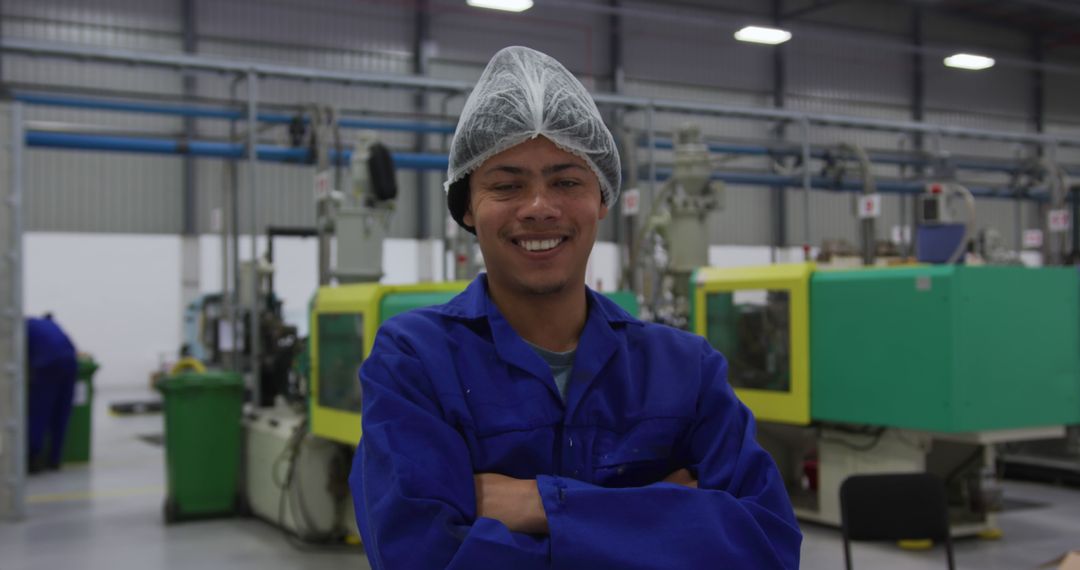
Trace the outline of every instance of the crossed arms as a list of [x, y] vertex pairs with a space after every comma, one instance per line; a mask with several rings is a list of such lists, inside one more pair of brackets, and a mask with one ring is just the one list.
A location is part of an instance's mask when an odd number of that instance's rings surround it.
[[700, 394], [699, 417], [690, 429], [688, 445], [693, 463], [658, 482], [641, 487], [609, 488], [562, 476], [540, 475], [533, 479], [519, 479], [496, 473], [473, 473], [465, 439], [443, 418], [442, 409], [419, 360], [383, 336], [361, 373], [364, 380], [364, 432], [350, 479], [360, 528], [371, 565], [376, 570], [439, 568], [454, 569], [511, 568], [515, 570], [558, 568], [797, 568], [801, 538], [781, 478], [770, 458], [754, 441], [753, 420], [725, 383], [726, 363], [718, 354], [703, 351], [703, 371], [716, 379]]

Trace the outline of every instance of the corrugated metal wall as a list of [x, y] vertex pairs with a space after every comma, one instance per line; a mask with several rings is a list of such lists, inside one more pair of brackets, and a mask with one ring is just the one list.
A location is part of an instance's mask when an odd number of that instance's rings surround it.
[[[338, 70], [410, 73], [413, 67], [414, 4], [370, 0], [195, 0], [198, 53]], [[625, 1], [622, 34], [626, 94], [763, 107], [773, 106], [774, 49], [735, 42], [726, 28], [750, 19], [768, 21], [768, 4], [728, 1], [700, 9], [667, 10], [653, 2]], [[903, 45], [910, 39], [911, 9], [898, 4], [837, 3], [791, 25], [794, 32], [812, 39], [783, 47], [785, 104], [789, 109], [902, 120], [911, 119], [913, 54]], [[27, 227], [32, 231], [181, 232], [182, 161], [178, 158], [35, 150], [27, 156]], [[612, 86], [610, 23], [606, 1], [590, 1], [596, 10], [541, 5], [521, 16], [475, 10], [447, 0], [430, 0], [431, 76], [474, 80], [493, 51], [506, 45], [523, 44], [554, 54], [592, 89], [608, 92]], [[9, 0], [3, 4], [3, 36], [170, 53], [182, 50], [181, 0]], [[927, 122], [1032, 132], [1032, 72], [1003, 65], [983, 75], [948, 69], [927, 55], [925, 85]], [[182, 91], [179, 74], [86, 62], [65, 62], [4, 55], [3, 79], [18, 88], [61, 87], [84, 93], [111, 91], [175, 95]], [[415, 110], [415, 98], [406, 91], [269, 80], [260, 83], [260, 100], [294, 110], [313, 103], [388, 116], [410, 116]], [[312, 167], [263, 164], [259, 172], [260, 220], [263, 224], [310, 225], [315, 221], [311, 195]], [[709, 240], [716, 244], [767, 244], [773, 240], [771, 191], [758, 187], [730, 187], [725, 210], [714, 217]], [[445, 220], [439, 174], [399, 173], [401, 191], [392, 236], [413, 238], [423, 225], [437, 237]], [[924, 19], [927, 44], [969, 46], [1025, 57], [1030, 41], [1020, 34], [935, 15]], [[776, 124], [658, 112], [653, 125], [664, 135], [693, 120], [709, 138], [761, 143], [777, 139]], [[810, 195], [811, 241], [858, 238], [849, 194], [815, 191]], [[128, 130], [178, 133], [180, 120], [120, 114], [37, 108], [29, 111], [30, 120], [90, 124]], [[1079, 76], [1049, 73], [1046, 77], [1047, 131], [1080, 133], [1080, 113], [1073, 104], [1080, 89]], [[201, 232], [211, 231], [211, 211], [221, 207], [226, 170], [222, 161], [196, 160], [197, 226]], [[838, 128], [815, 128], [810, 139], [816, 144], [858, 144], [871, 149], [894, 150], [911, 142], [897, 134]], [[1015, 237], [1014, 206], [1007, 200], [980, 200], [980, 219], [1000, 230], [1010, 244]], [[926, 143], [951, 153], [1012, 157], [1017, 145], [946, 139]], [[245, 97], [243, 85], [233, 94], [229, 77], [198, 75], [196, 96], [219, 102]], [[799, 189], [787, 190], [787, 244], [802, 244], [803, 198]], [[900, 221], [900, 197], [887, 196], [878, 234], [884, 239]], [[456, 115], [463, 101], [432, 96], [427, 103], [428, 116]], [[629, 111], [623, 119], [631, 137], [644, 131], [645, 113]], [[725, 162], [725, 168], [766, 169], [767, 159], [750, 157]], [[227, 124], [198, 121], [199, 136], [226, 137]], [[387, 134], [383, 138], [395, 148], [409, 149], [415, 140], [410, 134]], [[286, 145], [287, 133], [280, 126], [261, 133], [263, 140]], [[421, 191], [430, 206], [423, 224], [414, 215]], [[1037, 206], [1028, 206], [1021, 225], [1035, 226], [1040, 218]], [[240, 167], [241, 211], [246, 227], [245, 168]], [[830, 35], [824, 26], [875, 30]], [[1057, 156], [1080, 163], [1080, 152], [1062, 149]], [[897, 167], [878, 167], [877, 176], [896, 178]], [[442, 148], [442, 137], [428, 137], [429, 149]], [[785, 129], [786, 140], [798, 140], [798, 128]], [[1003, 178], [990, 176], [985, 182], [1002, 184]], [[657, 161], [670, 160], [670, 154], [656, 153]], [[609, 222], [603, 238], [614, 235]]]

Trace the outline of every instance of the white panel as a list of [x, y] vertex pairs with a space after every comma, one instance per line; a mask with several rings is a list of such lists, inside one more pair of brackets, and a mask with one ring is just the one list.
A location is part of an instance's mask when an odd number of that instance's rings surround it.
[[603, 292], [618, 290], [621, 271], [621, 255], [619, 245], [613, 242], [597, 241], [592, 249], [586, 270], [586, 284], [595, 290]]
[[[708, 251], [709, 267], [741, 267], [769, 265], [773, 263], [773, 257], [775, 253], [777, 263], [797, 263], [806, 261], [802, 248], [797, 247], [777, 248], [774, 253], [774, 248], [766, 246], [737, 246], [711, 245]], [[810, 254], [812, 258], [817, 255], [817, 248], [811, 248]]]
[[97, 386], [146, 386], [150, 374], [158, 368], [160, 357], [174, 359], [180, 345], [180, 319], [179, 238], [174, 236], [122, 235], [96, 233], [74, 234], [38, 233], [27, 233], [24, 285], [26, 313], [34, 316], [50, 311], [70, 335], [78, 350], [93, 354], [101, 368], [94, 378]]

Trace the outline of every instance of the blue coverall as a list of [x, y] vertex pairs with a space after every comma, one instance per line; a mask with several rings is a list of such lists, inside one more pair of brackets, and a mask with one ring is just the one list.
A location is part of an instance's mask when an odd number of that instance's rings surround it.
[[[753, 417], [727, 384], [727, 361], [702, 338], [668, 327], [640, 322], [599, 294], [588, 290], [588, 310], [564, 404], [548, 366], [515, 332], [490, 300], [484, 274], [447, 304], [398, 315], [381, 326], [371, 354], [361, 367], [363, 433], [350, 476], [358, 523], [370, 563], [375, 570], [466, 569], [797, 569], [801, 537], [781, 476], [771, 458], [755, 441]], [[548, 520], [549, 536], [514, 533], [496, 519], [478, 518], [473, 474], [492, 472], [523, 479], [536, 479]], [[698, 478], [699, 490], [659, 481], [679, 468], [687, 468]]]
[[[76, 349], [67, 335], [51, 318], [31, 318], [26, 320], [28, 371], [28, 452], [32, 463], [38, 461], [54, 467], [59, 466], [67, 427], [71, 413], [77, 374], [77, 358]], [[49, 456], [43, 457], [47, 441]]]

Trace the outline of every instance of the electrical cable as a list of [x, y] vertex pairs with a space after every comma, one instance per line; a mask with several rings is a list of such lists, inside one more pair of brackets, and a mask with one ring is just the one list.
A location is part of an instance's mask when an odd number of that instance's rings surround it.
[[[272, 479], [281, 491], [278, 508], [278, 524], [290, 545], [299, 550], [306, 552], [318, 552], [342, 550], [355, 551], [355, 546], [339, 544], [340, 537], [335, 531], [323, 532], [321, 536], [305, 533], [312, 525], [305, 506], [300, 508], [304, 511], [298, 514], [292, 502], [293, 485], [296, 480], [296, 467], [300, 452], [300, 448], [307, 434], [306, 428], [308, 421], [306, 416], [293, 430], [284, 448], [272, 465]], [[296, 532], [290, 531], [285, 522], [286, 506], [289, 508], [297, 528]], [[279, 479], [280, 466], [283, 462], [287, 462], [284, 480]], [[302, 492], [297, 491], [298, 500], [302, 502]], [[301, 524], [309, 525], [307, 529], [301, 529]]]
[[867, 436], [873, 437], [870, 442], [861, 445], [853, 443], [843, 439], [824, 437], [820, 435], [821, 428], [819, 427], [819, 441], [839, 444], [855, 451], [863, 452], [872, 450], [877, 446], [888, 428], [882, 427], [876, 428], [872, 430], [858, 430], [837, 426], [830, 426], [830, 429], [854, 435]]
[[955, 250], [946, 263], [946, 265], [952, 265], [958, 262], [966, 250], [968, 241], [976, 224], [976, 217], [975, 200], [973, 194], [964, 186], [956, 184], [947, 185], [951, 192], [958, 193], [964, 198], [965, 204], [968, 210], [968, 223], [964, 225], [964, 232], [963, 237]]

